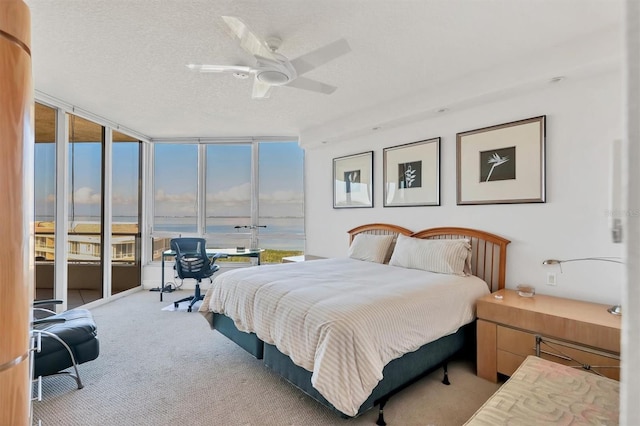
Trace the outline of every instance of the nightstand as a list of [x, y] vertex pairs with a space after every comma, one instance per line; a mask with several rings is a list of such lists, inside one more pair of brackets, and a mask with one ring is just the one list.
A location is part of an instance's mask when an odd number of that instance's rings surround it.
[[323, 257], [312, 255], [301, 255], [299, 256], [295, 256], [283, 257], [282, 259], [282, 263], [294, 263], [312, 260], [323, 259], [325, 258]]
[[582, 367], [619, 381], [619, 363], [621, 318], [607, 312], [607, 305], [586, 302], [543, 295], [536, 295], [532, 297], [521, 297], [513, 290], [505, 289], [483, 297], [477, 300], [477, 375], [497, 383], [498, 373], [509, 376], [515, 371], [528, 355], [534, 355], [566, 365]]

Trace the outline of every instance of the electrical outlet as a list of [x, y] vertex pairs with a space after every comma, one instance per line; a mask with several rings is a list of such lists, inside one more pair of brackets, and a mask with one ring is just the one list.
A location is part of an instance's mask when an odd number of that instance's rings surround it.
[[555, 272], [548, 272], [547, 275], [547, 285], [554, 286], [558, 285], [557, 284], [557, 276]]

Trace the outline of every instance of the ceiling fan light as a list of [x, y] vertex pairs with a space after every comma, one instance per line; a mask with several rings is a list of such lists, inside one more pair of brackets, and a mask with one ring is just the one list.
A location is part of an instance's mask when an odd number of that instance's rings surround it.
[[258, 80], [271, 85], [283, 85], [289, 81], [289, 76], [282, 72], [274, 70], [269, 70], [261, 72], [257, 76]]

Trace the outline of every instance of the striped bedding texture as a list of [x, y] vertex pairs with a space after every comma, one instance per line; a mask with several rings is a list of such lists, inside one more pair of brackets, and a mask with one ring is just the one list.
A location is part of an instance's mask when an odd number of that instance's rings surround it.
[[208, 290], [200, 310], [205, 316], [209, 310], [232, 318], [238, 330], [255, 333], [264, 342], [274, 345], [297, 365], [312, 372], [312, 385], [336, 408], [347, 415], [354, 416], [382, 377], [382, 370], [388, 362], [452, 332], [475, 319], [475, 299], [489, 293], [486, 282], [474, 276], [463, 277], [404, 268], [347, 258], [336, 258], [306, 262], [258, 266], [229, 271], [217, 276]]

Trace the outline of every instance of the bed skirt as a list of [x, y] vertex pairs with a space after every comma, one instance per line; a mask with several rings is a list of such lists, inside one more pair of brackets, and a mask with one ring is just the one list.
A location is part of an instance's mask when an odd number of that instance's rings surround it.
[[255, 333], [248, 333], [240, 331], [237, 329], [232, 319], [222, 314], [212, 313], [211, 326], [225, 336], [237, 344], [252, 355], [258, 359], [263, 359], [263, 342], [259, 339]]
[[[390, 362], [383, 370], [383, 378], [374, 389], [368, 399], [360, 406], [356, 417], [375, 406], [380, 400], [390, 396], [443, 365], [446, 361], [465, 346], [465, 341], [469, 342], [469, 337], [474, 331], [475, 322], [461, 328], [455, 333], [441, 338]], [[337, 409], [322, 396], [311, 384], [312, 373], [294, 364], [289, 357], [281, 353], [275, 346], [264, 343], [264, 363], [276, 373], [314, 399], [345, 418], [349, 417]]]
[[[383, 378], [374, 389], [369, 397], [360, 407], [355, 417], [370, 409], [386, 398], [415, 382], [422, 377], [440, 367], [455, 354], [463, 349], [473, 354], [475, 350], [475, 321], [460, 328], [457, 332], [422, 346], [417, 350], [391, 361], [383, 370]], [[289, 357], [281, 353], [275, 346], [265, 343], [258, 338], [256, 334], [239, 331], [231, 319], [222, 314], [210, 313], [212, 327], [258, 359], [263, 359], [264, 364], [286, 380], [323, 405], [345, 418], [349, 417], [334, 407], [312, 386], [311, 380], [312, 373], [294, 364]]]

